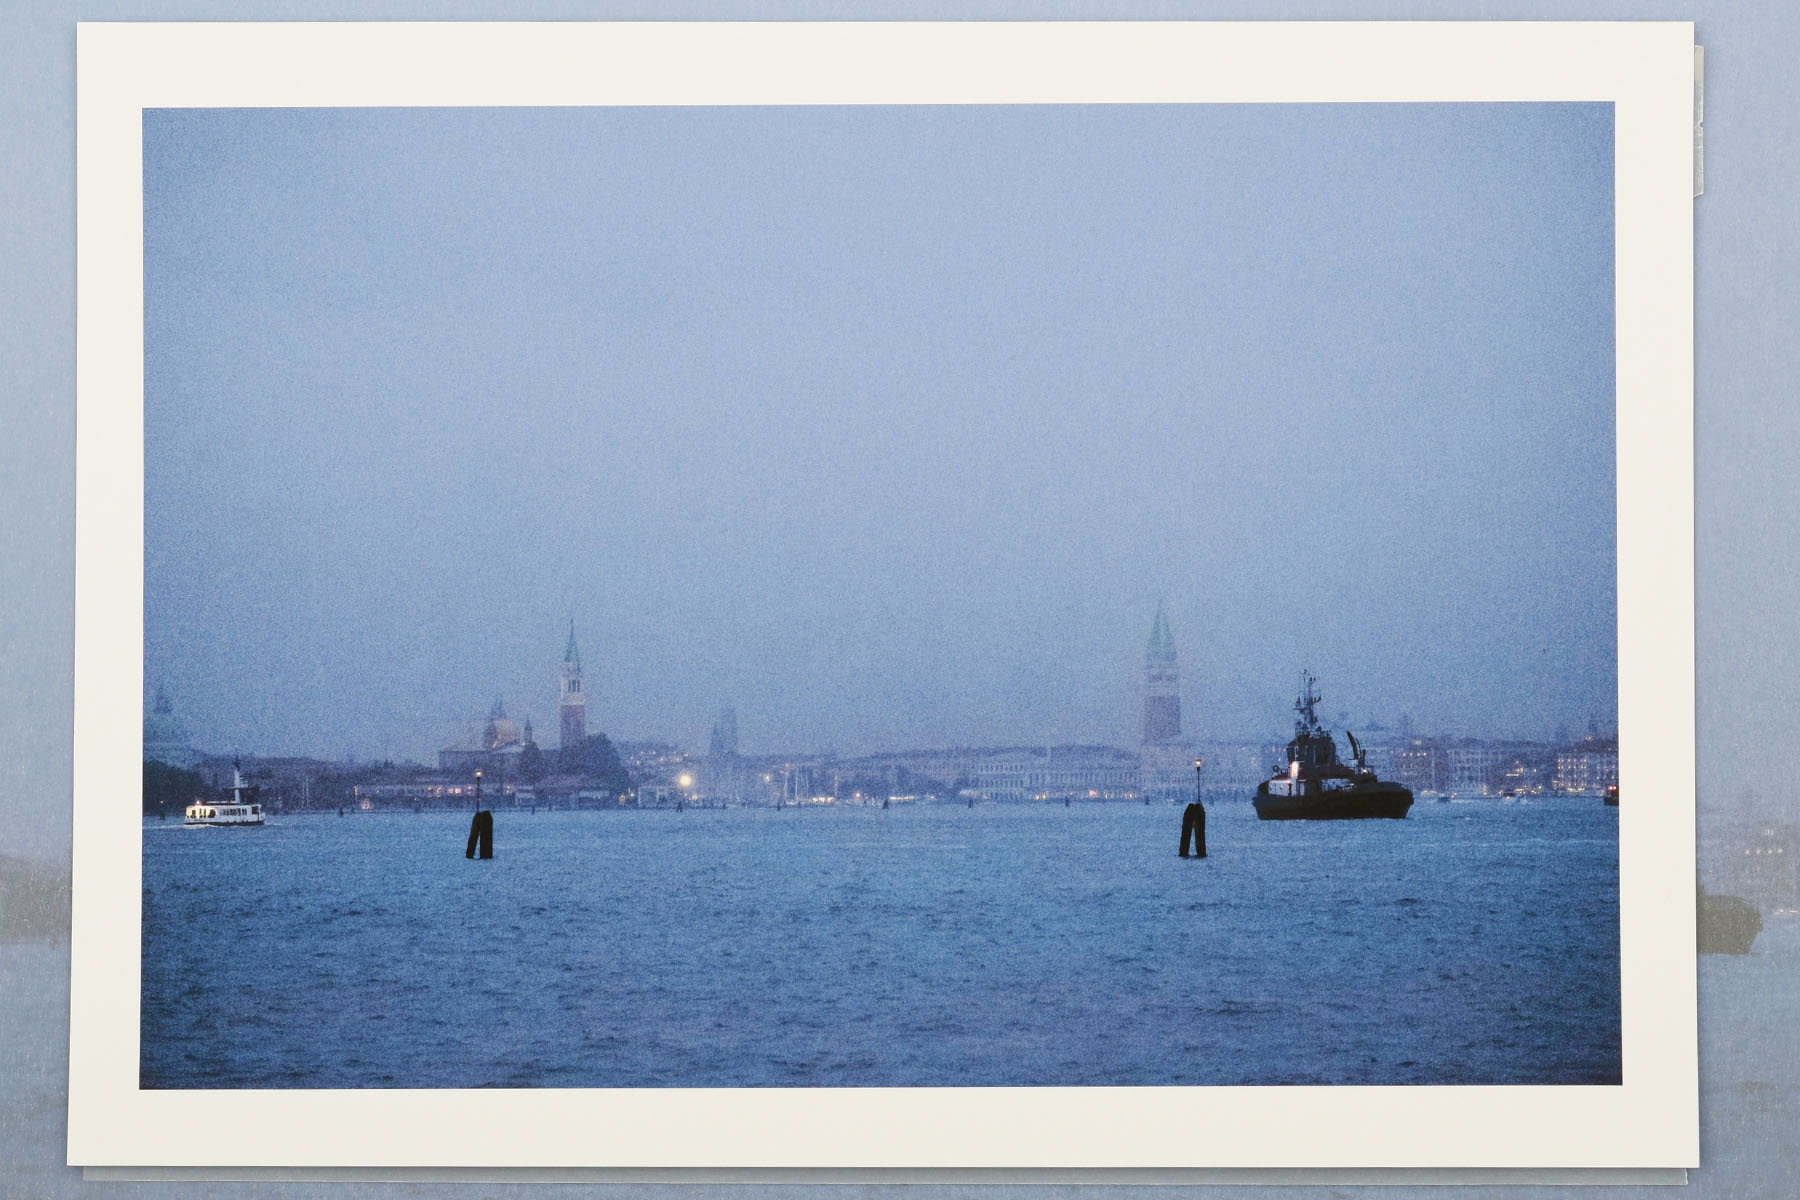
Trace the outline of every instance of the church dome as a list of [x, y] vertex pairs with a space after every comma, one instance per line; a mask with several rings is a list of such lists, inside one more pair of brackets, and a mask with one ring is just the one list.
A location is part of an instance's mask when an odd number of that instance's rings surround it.
[[159, 688], [154, 702], [143, 721], [143, 739], [146, 746], [185, 746], [188, 740], [188, 732], [185, 724], [173, 711], [172, 705], [165, 693]]

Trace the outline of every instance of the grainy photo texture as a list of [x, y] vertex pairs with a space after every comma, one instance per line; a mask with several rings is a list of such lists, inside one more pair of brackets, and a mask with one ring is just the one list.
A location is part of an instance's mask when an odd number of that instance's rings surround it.
[[1577, 103], [150, 109], [144, 113], [145, 557], [141, 1086], [153, 1089], [1617, 1084], [1621, 1081], [1613, 106]]

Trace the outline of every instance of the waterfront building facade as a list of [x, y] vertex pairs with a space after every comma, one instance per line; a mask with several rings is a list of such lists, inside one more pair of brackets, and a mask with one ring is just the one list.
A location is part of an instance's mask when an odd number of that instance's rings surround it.
[[[1547, 744], [1510, 740], [1466, 738], [1411, 738], [1386, 751], [1394, 779], [1418, 794], [1460, 799], [1489, 796], [1528, 797], [1565, 789], [1553, 768], [1554, 756]], [[1371, 752], [1370, 765], [1380, 771]]]
[[1444, 746], [1442, 750], [1448, 794], [1455, 796], [1477, 796], [1490, 794], [1489, 780], [1490, 773], [1503, 764], [1507, 756], [1507, 748], [1501, 745], [1465, 738]]
[[1447, 789], [1448, 772], [1441, 747], [1436, 740], [1424, 738], [1414, 738], [1404, 742], [1394, 755], [1394, 779], [1418, 796], [1443, 794]]
[[[352, 788], [354, 806], [361, 811], [377, 811], [383, 809], [473, 809], [476, 798], [476, 788], [472, 772], [440, 772], [403, 780], [359, 783]], [[498, 804], [513, 804], [518, 801], [516, 784], [502, 780], [490, 781], [484, 777], [481, 798], [483, 805], [490, 808]]]
[[1581, 741], [1559, 749], [1556, 753], [1553, 786], [1556, 791], [1568, 794], [1601, 794], [1608, 788], [1620, 784], [1617, 740], [1591, 735]]
[[1000, 801], [1063, 800], [1124, 800], [1140, 798], [1143, 767], [1142, 757], [1127, 750], [1103, 746], [1047, 746], [995, 750], [976, 759], [972, 767], [971, 790], [981, 798]]
[[[1210, 740], [1198, 747], [1198, 756], [1204, 759], [1203, 777], [1208, 794], [1230, 796], [1247, 800], [1255, 791], [1258, 785], [1276, 771], [1285, 760], [1284, 745], [1257, 739]], [[1185, 782], [1189, 791], [1194, 787], [1191, 773]], [[1191, 760], [1186, 767], [1192, 772]]]

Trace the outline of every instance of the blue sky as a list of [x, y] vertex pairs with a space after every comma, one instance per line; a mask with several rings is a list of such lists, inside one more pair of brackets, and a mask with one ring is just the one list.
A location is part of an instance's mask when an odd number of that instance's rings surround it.
[[746, 750], [1134, 739], [1142, 648], [1159, 598], [1175, 626], [1190, 733], [1280, 735], [1298, 668], [1319, 674], [1328, 714], [1470, 733], [1548, 735], [1616, 712], [1611, 108], [1601, 104], [523, 110], [190, 110], [146, 112], [146, 669], [210, 746], [321, 754], [426, 755], [484, 714], [495, 694], [553, 738], [556, 665], [573, 615], [590, 677], [590, 728], [699, 743], [717, 706], [736, 704]]

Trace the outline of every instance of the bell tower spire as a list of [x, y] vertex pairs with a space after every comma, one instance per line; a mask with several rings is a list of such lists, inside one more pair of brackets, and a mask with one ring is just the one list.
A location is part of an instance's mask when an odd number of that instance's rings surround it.
[[1163, 607], [1159, 601], [1146, 649], [1143, 718], [1143, 743], [1148, 746], [1178, 742], [1181, 736], [1178, 663], [1175, 643]]
[[560, 746], [573, 747], [585, 740], [585, 698], [580, 655], [576, 640], [573, 619], [571, 617], [567, 644], [560, 677]]

